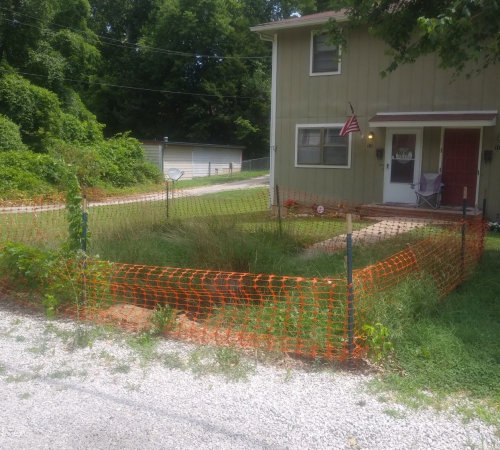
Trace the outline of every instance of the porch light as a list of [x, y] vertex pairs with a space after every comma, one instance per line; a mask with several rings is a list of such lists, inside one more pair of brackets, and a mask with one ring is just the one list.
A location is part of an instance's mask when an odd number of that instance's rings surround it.
[[492, 162], [493, 151], [491, 150], [484, 150], [484, 154], [483, 159], [484, 157], [484, 162], [487, 163], [487, 164]]
[[367, 137], [368, 137], [369, 140], [373, 140], [374, 138], [374, 132], [370, 132]]

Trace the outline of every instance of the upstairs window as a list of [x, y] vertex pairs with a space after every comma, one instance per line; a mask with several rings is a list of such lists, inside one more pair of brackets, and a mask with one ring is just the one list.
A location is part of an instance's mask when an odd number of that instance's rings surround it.
[[325, 75], [340, 74], [341, 70], [341, 64], [339, 60], [340, 54], [340, 49], [334, 45], [326, 45], [327, 34], [323, 34], [317, 35], [312, 31], [311, 40], [311, 59], [310, 76]]
[[350, 134], [343, 137], [339, 136], [342, 125], [331, 124], [333, 125], [297, 125], [296, 140], [296, 167], [320, 167], [343, 168], [350, 168], [350, 161], [351, 157], [350, 150]]

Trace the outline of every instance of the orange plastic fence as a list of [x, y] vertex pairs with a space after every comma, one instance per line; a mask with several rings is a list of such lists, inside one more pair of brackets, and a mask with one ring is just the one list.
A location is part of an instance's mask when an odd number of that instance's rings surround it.
[[[43, 287], [52, 284], [62, 287], [54, 295], [58, 312], [100, 322], [112, 322], [138, 331], [154, 327], [173, 336], [194, 342], [257, 348], [339, 359], [347, 358], [347, 282], [345, 270], [330, 279], [297, 277], [149, 266], [88, 260], [84, 262], [66, 261], [60, 270], [38, 287], [29, 286], [18, 272], [13, 273], [0, 264], [0, 294], [40, 305], [46, 293]], [[300, 240], [310, 253], [346, 252], [345, 214], [352, 214], [354, 219], [353, 243], [355, 248], [379, 247], [379, 254], [387, 254], [387, 259], [354, 271], [355, 357], [367, 351], [362, 326], [374, 320], [379, 302], [398, 303], [398, 286], [410, 280], [432, 284], [436, 296], [443, 297], [468, 276], [481, 257], [484, 244], [485, 224], [480, 214], [470, 212], [467, 221], [462, 220], [461, 211], [452, 209], [427, 210], [405, 206], [359, 205], [281, 188], [273, 190], [258, 189], [240, 193], [198, 197], [187, 191], [177, 191], [167, 199], [166, 192], [118, 198], [90, 199], [89, 224], [93, 242], [100, 239], [116, 239], [117, 246], [122, 233], [139, 233], [147, 229], [155, 229], [171, 222], [201, 220], [217, 216], [250, 230], [265, 226]], [[25, 205], [0, 205], [0, 242], [20, 242], [43, 248], [53, 248], [67, 236], [64, 204], [52, 204], [44, 198]]]

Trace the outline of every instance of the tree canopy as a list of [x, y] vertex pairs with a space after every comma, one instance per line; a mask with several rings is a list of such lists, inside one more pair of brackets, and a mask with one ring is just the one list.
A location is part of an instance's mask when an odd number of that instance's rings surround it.
[[367, 26], [371, 34], [387, 43], [392, 61], [383, 75], [397, 69], [398, 65], [416, 62], [416, 58], [433, 53], [437, 54], [442, 68], [452, 68], [456, 75], [464, 71], [468, 76], [498, 62], [500, 58], [500, 2], [480, 0], [441, 0], [437, 1], [421, 0], [402, 1], [398, 0], [331, 0], [326, 8], [323, 1], [316, 2], [320, 8], [336, 10], [346, 9], [346, 13], [350, 19], [347, 24], [331, 20], [328, 26], [331, 41], [348, 47], [346, 38], [348, 31], [361, 25]]
[[105, 125], [104, 135], [109, 136], [130, 130], [134, 137], [147, 139], [159, 139], [167, 135], [173, 140], [246, 145], [247, 156], [259, 156], [268, 153], [271, 53], [271, 46], [249, 30], [251, 26], [264, 22], [285, 18], [296, 12], [315, 9], [314, 2], [293, 0], [125, 0], [116, 3], [105, 0], [5, 0], [0, 7], [0, 88], [5, 95], [0, 101], [0, 112], [20, 126], [20, 132], [24, 142], [38, 152], [46, 152], [50, 138], [89, 144], [100, 139], [102, 128], [97, 121]]

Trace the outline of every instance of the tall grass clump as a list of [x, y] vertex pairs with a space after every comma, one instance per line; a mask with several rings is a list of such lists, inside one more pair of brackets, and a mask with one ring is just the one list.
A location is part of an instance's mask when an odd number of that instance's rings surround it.
[[390, 338], [396, 346], [404, 339], [406, 333], [419, 321], [432, 316], [440, 306], [438, 287], [432, 277], [425, 272], [409, 274], [405, 279], [391, 288], [382, 287], [368, 290], [364, 293], [363, 286], [359, 286], [359, 299], [356, 306], [359, 311], [357, 325], [360, 329], [365, 325], [382, 324], [389, 329]]
[[231, 216], [213, 216], [195, 220], [174, 223], [165, 227], [165, 235], [174, 243], [178, 244], [185, 252], [188, 260], [194, 268], [221, 271], [244, 272], [255, 272], [259, 269], [272, 267], [275, 261], [276, 255], [293, 255], [302, 250], [302, 245], [289, 234], [279, 234], [277, 228], [263, 224], [256, 224], [254, 229], [245, 231], [240, 228], [236, 219]]
[[[460, 397], [466, 395], [469, 400], [468, 406], [460, 410], [468, 417], [479, 417], [500, 427], [500, 412], [498, 408], [500, 401], [500, 328], [499, 324], [500, 312], [500, 285], [498, 275], [500, 271], [500, 236], [492, 233], [486, 238], [486, 245], [482, 261], [472, 274], [470, 279], [459, 286], [442, 300], [429, 302], [426, 284], [432, 284], [431, 277], [427, 276], [420, 287], [418, 283], [413, 285], [423, 296], [410, 292], [411, 288], [409, 284], [396, 290], [394, 294], [401, 293], [402, 299], [415, 298], [412, 316], [400, 313], [404, 320], [394, 323], [393, 317], [398, 317], [399, 308], [395, 306], [385, 306], [380, 297], [369, 320], [385, 320], [393, 330], [394, 339], [397, 343], [394, 350], [391, 367], [398, 370], [390, 370], [374, 387], [396, 391], [400, 399], [413, 405], [438, 404], [439, 398]], [[407, 303], [403, 300], [402, 313], [406, 310]], [[423, 391], [432, 392], [432, 396], [424, 395]]]

